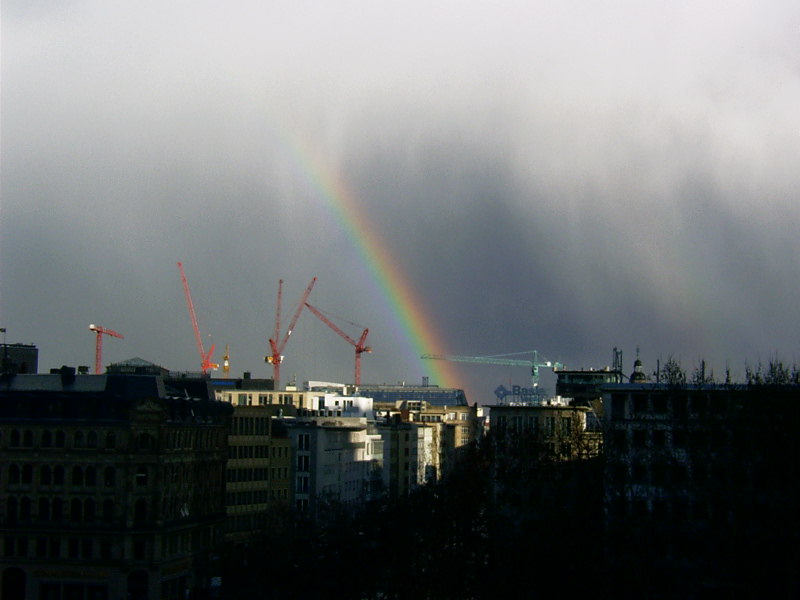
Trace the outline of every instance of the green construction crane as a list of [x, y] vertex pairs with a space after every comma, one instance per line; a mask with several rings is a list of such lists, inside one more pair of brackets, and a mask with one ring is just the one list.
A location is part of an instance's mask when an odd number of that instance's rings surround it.
[[[489, 364], [512, 366], [525, 366], [531, 368], [532, 388], [538, 388], [539, 380], [539, 368], [551, 368], [555, 370], [565, 367], [559, 362], [546, 361], [540, 360], [539, 354], [536, 350], [513, 353], [487, 356], [461, 356], [437, 354], [425, 354], [421, 356], [422, 359], [443, 360], [458, 362], [463, 362]], [[533, 355], [532, 360], [525, 360], [505, 358], [506, 356]]]

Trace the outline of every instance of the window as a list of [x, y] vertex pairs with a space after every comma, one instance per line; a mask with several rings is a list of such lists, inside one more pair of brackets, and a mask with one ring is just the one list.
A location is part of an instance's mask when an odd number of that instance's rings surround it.
[[663, 395], [657, 395], [653, 397], [653, 412], [659, 414], [663, 414], [667, 412], [667, 398]]
[[625, 419], [625, 395], [620, 393], [614, 393], [611, 397], [611, 415], [612, 419], [616, 420]]
[[304, 433], [298, 435], [298, 450], [308, 450], [310, 446], [310, 434]]
[[17, 498], [12, 496], [7, 499], [6, 504], [7, 517], [9, 521], [13, 523], [17, 520], [18, 516], [18, 502]]
[[77, 498], [73, 498], [70, 505], [70, 520], [74, 523], [78, 523], [81, 521], [82, 511], [82, 504], [81, 500]]
[[72, 470], [72, 485], [83, 485], [83, 472], [80, 466], [74, 466]]
[[663, 449], [666, 445], [666, 432], [663, 430], [654, 430], [652, 433], [652, 440], [654, 448]]
[[84, 521], [89, 523], [94, 522], [96, 514], [96, 505], [93, 499], [90, 498], [85, 500], [84, 505]]
[[102, 520], [107, 523], [112, 523], [114, 516], [114, 503], [112, 499], [107, 499], [103, 501], [102, 514]]
[[49, 521], [50, 517], [50, 499], [43, 497], [39, 499], [38, 514], [38, 519], [44, 522]]
[[556, 418], [551, 416], [545, 417], [546, 433], [550, 436], [554, 435], [555, 431], [555, 426]]
[[297, 472], [308, 472], [309, 470], [310, 457], [306, 455], [302, 455], [297, 457]]
[[561, 418], [562, 430], [562, 435], [569, 435], [571, 431], [571, 418], [567, 417], [563, 417]]
[[137, 472], [135, 478], [136, 486], [143, 486], [147, 485], [148, 479], [148, 471], [147, 466], [141, 465], [137, 468]]
[[137, 526], [141, 526], [145, 524], [147, 517], [147, 504], [146, 500], [142, 499], [138, 499], [135, 504], [134, 509], [134, 524]]
[[647, 431], [640, 429], [636, 429], [638, 430], [633, 430], [632, 437], [633, 442], [633, 446], [640, 449], [645, 447], [647, 438]]
[[134, 543], [133, 553], [134, 559], [138, 560], [142, 560], [146, 558], [146, 546], [145, 541], [141, 540], [136, 540]]
[[142, 450], [150, 450], [153, 446], [153, 437], [146, 433], [142, 433], [137, 439], [137, 449]]
[[672, 444], [674, 448], [685, 448], [687, 444], [687, 435], [685, 431], [680, 431], [672, 430]]
[[18, 484], [20, 481], [20, 470], [18, 465], [11, 465], [8, 470], [8, 480], [9, 484]]
[[85, 477], [85, 485], [92, 487], [96, 485], [96, 470], [94, 466], [90, 466], [86, 468]]
[[64, 505], [63, 500], [59, 498], [55, 498], [52, 502], [52, 520], [58, 522], [63, 520], [64, 516]]

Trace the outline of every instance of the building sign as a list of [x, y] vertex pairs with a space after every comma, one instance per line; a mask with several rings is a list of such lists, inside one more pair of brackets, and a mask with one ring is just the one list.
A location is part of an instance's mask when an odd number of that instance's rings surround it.
[[493, 391], [497, 397], [501, 402], [510, 396], [521, 401], [529, 401], [541, 398], [542, 392], [539, 388], [527, 388], [517, 385], [513, 385], [510, 390], [501, 385]]

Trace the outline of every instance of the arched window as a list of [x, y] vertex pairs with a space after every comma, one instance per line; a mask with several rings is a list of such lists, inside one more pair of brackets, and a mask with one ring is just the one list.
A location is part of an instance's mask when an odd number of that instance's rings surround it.
[[65, 476], [64, 467], [58, 464], [54, 469], [53, 474], [53, 481], [54, 485], [63, 485]]
[[92, 487], [96, 485], [96, 469], [92, 466], [87, 466], [85, 474], [85, 485]]
[[84, 517], [84, 521], [90, 523], [95, 520], [96, 509], [96, 505], [93, 499], [90, 498], [85, 500], [84, 505], [84, 511], [83, 515]]
[[147, 466], [140, 465], [137, 469], [135, 480], [136, 482], [136, 486], [143, 486], [147, 485], [148, 479], [148, 471]]
[[138, 499], [135, 504], [134, 509], [134, 525], [141, 526], [145, 524], [147, 519], [147, 501], [144, 499]]
[[112, 499], [107, 499], [103, 501], [102, 514], [102, 520], [107, 523], [113, 522], [114, 514], [114, 503]]
[[32, 467], [29, 463], [23, 466], [22, 470], [21, 483], [24, 484], [32, 484]]
[[82, 504], [81, 500], [77, 498], [73, 498], [71, 502], [70, 509], [70, 520], [74, 523], [78, 523], [81, 521], [82, 509]]
[[108, 465], [104, 470], [104, 485], [107, 487], [111, 487], [115, 486], [116, 475], [115, 468]]
[[41, 446], [44, 448], [48, 448], [52, 447], [53, 443], [53, 436], [51, 430], [46, 430], [42, 432]]
[[83, 470], [78, 466], [74, 466], [72, 470], [72, 485], [83, 485]]
[[50, 501], [47, 497], [43, 497], [39, 499], [38, 514], [38, 520], [45, 522], [50, 520]]
[[96, 448], [98, 439], [97, 434], [95, 431], [90, 431], [87, 436], [87, 447], [90, 448]]
[[52, 520], [58, 522], [63, 520], [64, 516], [64, 504], [63, 500], [59, 498], [55, 498], [52, 502]]
[[73, 444], [75, 448], [83, 448], [85, 445], [85, 439], [84, 435], [82, 431], [77, 431], [74, 435], [74, 444]]
[[108, 432], [106, 436], [106, 448], [109, 449], [114, 449], [116, 446], [116, 436], [115, 432]]
[[26, 430], [23, 435], [23, 444], [21, 444], [25, 447], [33, 447], [33, 435], [32, 431], [28, 430]]
[[17, 521], [18, 517], [18, 502], [17, 498], [12, 496], [13, 497], [8, 497], [6, 504], [7, 508], [7, 517], [9, 522], [13, 523]]
[[40, 483], [43, 485], [50, 485], [52, 481], [52, 468], [48, 465], [43, 465], [40, 469]]
[[21, 520], [26, 521], [31, 519], [31, 499], [27, 497], [23, 497], [20, 502], [20, 506], [19, 515]]
[[11, 465], [8, 470], [8, 484], [19, 484], [20, 480], [20, 470], [18, 465]]
[[55, 447], [60, 448], [66, 447], [65, 446], [65, 435], [63, 431], [57, 431], [55, 435]]

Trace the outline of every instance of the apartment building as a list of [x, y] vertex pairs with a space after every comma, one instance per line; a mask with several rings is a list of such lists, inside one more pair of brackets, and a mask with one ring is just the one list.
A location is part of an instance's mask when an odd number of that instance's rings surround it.
[[54, 374], [5, 376], [0, 383], [0, 448], [3, 458], [0, 473], [0, 536], [2, 540], [2, 596], [3, 600], [89, 598], [96, 600], [123, 598], [131, 600], [182, 599], [190, 593], [208, 590], [224, 522], [224, 478], [230, 406], [215, 401], [207, 387], [193, 386], [178, 391], [166, 385], [160, 375], [76, 375], [74, 369], [65, 368]]

